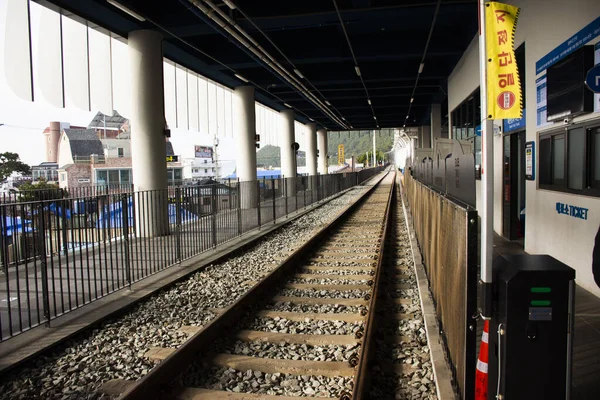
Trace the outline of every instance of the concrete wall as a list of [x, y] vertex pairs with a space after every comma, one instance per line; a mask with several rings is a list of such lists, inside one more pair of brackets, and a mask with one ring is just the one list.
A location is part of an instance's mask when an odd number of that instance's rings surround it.
[[[600, 198], [590, 197], [538, 189], [538, 181], [526, 181], [526, 217], [525, 250], [532, 254], [549, 254], [577, 270], [577, 283], [600, 297], [600, 289], [594, 283], [591, 268], [591, 258], [594, 240], [600, 221]], [[526, 141], [536, 141], [536, 148], [539, 149], [538, 137], [540, 133], [557, 127], [538, 129], [536, 123], [536, 75], [535, 66], [536, 62], [600, 15], [600, 2], [596, 0], [549, 0], [542, 2], [535, 0], [514, 0], [511, 4], [521, 7], [521, 11], [515, 38], [515, 48], [525, 42], [526, 71], [521, 80], [525, 80], [527, 97], [525, 105], [527, 109], [526, 132]], [[448, 81], [449, 113], [479, 86], [478, 45], [477, 35], [450, 76]], [[502, 221], [502, 144], [501, 137], [494, 137], [495, 178], [494, 183], [494, 230], [501, 235]], [[590, 209], [587, 220], [578, 219], [558, 214], [555, 209], [557, 202], [565, 203]], [[600, 117], [600, 113], [592, 113], [582, 117], [575, 118], [574, 122]], [[475, 187], [480, 191], [480, 180]], [[538, 159], [535, 171], [539, 171]]]

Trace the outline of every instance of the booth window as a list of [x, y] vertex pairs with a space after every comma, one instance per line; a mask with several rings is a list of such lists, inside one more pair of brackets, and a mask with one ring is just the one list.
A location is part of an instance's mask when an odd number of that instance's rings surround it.
[[575, 125], [567, 129], [562, 129], [541, 134], [539, 140], [539, 188], [591, 196], [600, 196], [600, 127], [598, 121]]

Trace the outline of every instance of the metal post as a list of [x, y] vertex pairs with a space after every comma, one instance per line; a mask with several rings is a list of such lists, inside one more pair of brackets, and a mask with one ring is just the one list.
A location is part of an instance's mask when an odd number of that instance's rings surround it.
[[257, 189], [257, 218], [258, 226], [260, 229], [261, 225], [261, 211], [260, 192], [260, 183], [257, 179], [256, 183]]
[[218, 205], [217, 196], [217, 184], [212, 184], [211, 196], [212, 202], [211, 206], [212, 214], [212, 236], [213, 248], [216, 248], [217, 244], [217, 214], [218, 210], [217, 209]]
[[181, 261], [181, 231], [182, 227], [181, 212], [181, 188], [177, 186], [175, 190], [176, 204], [176, 233], [175, 231], [176, 239], [175, 258], [178, 263], [182, 262]]
[[130, 290], [131, 288], [131, 266], [129, 254], [129, 227], [128, 204], [128, 198], [126, 194], [122, 194], [121, 197], [122, 221], [124, 240], [124, 255], [125, 261], [126, 279]]
[[[282, 178], [283, 190], [284, 194], [285, 206], [285, 214], [287, 218], [288, 210], [288, 181], [287, 183], [286, 178]], [[287, 179], [291, 179], [292, 178], [287, 178]]]
[[[275, 178], [273, 177], [271, 178], [272, 190], [272, 206], [273, 220], [274, 225], [276, 221], [276, 205], [275, 186]], [[285, 192], [285, 188], [284, 186], [284, 190]]]
[[241, 205], [242, 191], [239, 178], [238, 176], [237, 181], [237, 209], [238, 229], [238, 235], [241, 235], [243, 231], [242, 222], [242, 214]]
[[47, 327], [50, 327], [50, 305], [49, 300], [48, 277], [46, 251], [46, 232], [44, 212], [44, 203], [40, 201], [38, 212], [39, 223], [38, 226], [39, 231], [38, 247], [38, 255], [40, 259], [41, 269], [42, 300], [43, 304], [43, 312]]
[[493, 170], [493, 122], [487, 114], [487, 63], [485, 1], [479, 0], [479, 14], [480, 30], [479, 35], [480, 93], [481, 114], [482, 156], [481, 178], [482, 184], [481, 240], [481, 280], [483, 299], [481, 307], [481, 313], [484, 319], [492, 319], [492, 278], [493, 236], [493, 187], [494, 183]]

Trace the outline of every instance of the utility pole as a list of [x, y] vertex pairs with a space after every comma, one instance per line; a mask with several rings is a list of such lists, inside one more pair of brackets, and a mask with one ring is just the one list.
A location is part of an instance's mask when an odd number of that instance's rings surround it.
[[373, 166], [374, 168], [377, 164], [376, 159], [376, 132], [377, 131], [373, 130]]

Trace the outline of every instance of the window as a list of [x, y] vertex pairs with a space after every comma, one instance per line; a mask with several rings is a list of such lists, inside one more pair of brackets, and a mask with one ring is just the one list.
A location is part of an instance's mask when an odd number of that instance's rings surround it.
[[206, 164], [209, 162], [205, 159], [204, 162]]
[[204, 169], [204, 172], [207, 173], [208, 173], [208, 169]]
[[600, 196], [600, 127], [598, 121], [574, 125], [570, 127], [540, 134], [539, 141], [539, 188], [592, 196]]
[[66, 173], [61, 173], [60, 176], [61, 183], [62, 181], [63, 183], [66, 179]]
[[461, 141], [467, 141], [473, 144], [476, 169], [481, 165], [481, 136], [477, 132], [481, 122], [480, 97], [479, 87], [462, 103], [454, 109], [451, 114], [452, 125], [451, 130], [453, 139]]
[[118, 148], [118, 158], [122, 158], [124, 155], [124, 149], [122, 148]]

